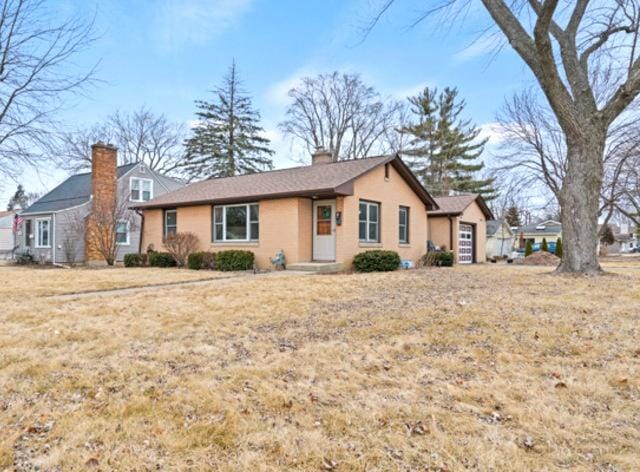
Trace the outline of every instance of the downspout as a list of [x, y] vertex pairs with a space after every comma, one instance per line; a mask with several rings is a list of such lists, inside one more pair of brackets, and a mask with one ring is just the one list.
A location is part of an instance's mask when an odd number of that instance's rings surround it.
[[56, 245], [55, 236], [56, 230], [55, 232], [56, 225], [55, 220], [56, 222], [56, 214], [54, 211], [52, 214], [51, 232], [52, 234], [52, 264], [56, 266]]
[[140, 215], [141, 220], [140, 227], [140, 234], [138, 248], [138, 254], [142, 253], [142, 242], [144, 230], [144, 223], [145, 219], [144, 217], [144, 213], [139, 211], [138, 209], [135, 209], [136, 214]]

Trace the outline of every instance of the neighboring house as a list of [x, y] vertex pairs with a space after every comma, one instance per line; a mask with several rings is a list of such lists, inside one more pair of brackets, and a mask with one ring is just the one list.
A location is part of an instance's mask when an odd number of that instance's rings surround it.
[[504, 219], [499, 219], [497, 220], [490, 220], [486, 222], [486, 257], [489, 258], [507, 256], [510, 254], [513, 249], [515, 242], [515, 234]]
[[[628, 224], [616, 225], [618, 224], [609, 224], [613, 234], [615, 242], [612, 244], [607, 246], [606, 249], [607, 254], [628, 253], [638, 246], [638, 240], [637, 235], [634, 231], [630, 230]], [[600, 223], [598, 227], [599, 234], [603, 226]], [[598, 245], [601, 245], [600, 240]]]
[[13, 211], [0, 211], [0, 259], [5, 258], [9, 255], [16, 245], [13, 230], [14, 219], [17, 212]]
[[519, 246], [521, 238], [523, 240], [525, 245], [530, 240], [533, 244], [542, 243], [543, 239], [546, 239], [547, 243], [556, 242], [562, 235], [562, 227], [560, 222], [553, 220], [548, 220], [521, 226], [517, 229], [515, 234], [516, 242], [516, 246]]
[[179, 232], [192, 232], [199, 238], [199, 250], [217, 251], [228, 249], [250, 250], [255, 254], [257, 267], [264, 269], [272, 267], [270, 259], [283, 249], [288, 267], [297, 263], [332, 262], [336, 268], [345, 269], [350, 267], [354, 256], [360, 252], [372, 249], [396, 250], [403, 259], [417, 263], [426, 251], [427, 233], [427, 210], [438, 208], [436, 203], [398, 155], [366, 158], [333, 163], [327, 151], [317, 151], [312, 158], [312, 165], [198, 182], [134, 207], [144, 211], [143, 247], [152, 244], [158, 251], [162, 248], [164, 235]]
[[[117, 196], [118, 204], [129, 206], [126, 200], [133, 202], [143, 202], [182, 187], [182, 183], [153, 171], [140, 162], [117, 167], [117, 151], [115, 147], [101, 143], [92, 145], [92, 171], [72, 176], [28, 207], [21, 215], [24, 220], [18, 233], [19, 252], [29, 252], [38, 262], [61, 263], [103, 262], [103, 258], [87, 245], [86, 219], [96, 201], [106, 201]], [[140, 216], [127, 209], [126, 221], [117, 226], [118, 251], [116, 260], [121, 261], [125, 253], [138, 252], [140, 235]]]
[[486, 254], [486, 222], [495, 218], [483, 198], [479, 195], [473, 194], [438, 197], [434, 199], [440, 209], [428, 211], [429, 223], [429, 235], [434, 244], [442, 248], [454, 251], [458, 263], [474, 263], [484, 261]]

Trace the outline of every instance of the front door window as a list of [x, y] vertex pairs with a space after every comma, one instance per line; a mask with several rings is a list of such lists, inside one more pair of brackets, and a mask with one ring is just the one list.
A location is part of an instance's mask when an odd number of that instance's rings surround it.
[[317, 205], [317, 212], [316, 235], [330, 235], [332, 230], [332, 209], [331, 205]]

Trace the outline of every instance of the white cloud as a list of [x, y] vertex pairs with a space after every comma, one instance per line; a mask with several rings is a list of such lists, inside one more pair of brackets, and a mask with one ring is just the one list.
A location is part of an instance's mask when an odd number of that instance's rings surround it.
[[497, 146], [501, 144], [505, 139], [505, 131], [503, 127], [499, 123], [495, 122], [489, 122], [479, 126], [480, 132], [478, 138], [481, 139], [488, 139], [488, 146]]
[[400, 100], [404, 100], [409, 97], [413, 97], [418, 95], [422, 93], [426, 87], [432, 88], [435, 87], [435, 84], [427, 81], [426, 81], [407, 87], [391, 90], [390, 95], [394, 98]]
[[162, 4], [158, 7], [155, 20], [156, 31], [163, 46], [172, 49], [188, 44], [200, 44], [208, 42], [228, 29], [244, 14], [248, 11], [252, 4], [252, 0], [163, 0]]
[[487, 34], [478, 38], [462, 50], [458, 52], [454, 55], [454, 60], [460, 64], [491, 53], [497, 50], [500, 46], [503, 39], [500, 35], [495, 33], [493, 34]]
[[291, 102], [287, 92], [299, 84], [304, 77], [314, 77], [318, 73], [310, 68], [303, 68], [299, 69], [289, 76], [275, 83], [268, 88], [266, 94], [266, 99], [270, 104], [284, 108]]

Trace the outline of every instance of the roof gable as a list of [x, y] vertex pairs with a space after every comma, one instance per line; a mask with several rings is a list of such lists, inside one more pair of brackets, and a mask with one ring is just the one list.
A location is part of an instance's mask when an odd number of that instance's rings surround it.
[[494, 235], [500, 231], [504, 231], [504, 233], [500, 233], [510, 236], [513, 236], [513, 232], [507, 223], [504, 219], [500, 219], [496, 220], [486, 220], [486, 235], [490, 237]]
[[436, 197], [435, 200], [439, 208], [428, 212], [429, 216], [455, 216], [461, 214], [474, 202], [478, 205], [487, 220], [493, 220], [494, 216], [481, 195], [477, 194], [464, 194], [460, 195]]
[[[71, 176], [49, 192], [36, 201], [23, 212], [25, 214], [48, 213], [59, 211], [80, 205], [89, 201], [91, 194], [91, 172], [87, 172]], [[117, 167], [117, 174], [118, 180], [139, 164], [135, 163], [129, 164]]]
[[290, 168], [237, 176], [200, 181], [158, 197], [148, 202], [134, 206], [137, 208], [161, 208], [202, 204], [248, 201], [262, 199], [284, 198], [294, 196], [314, 196], [349, 195], [353, 194], [353, 182], [366, 173], [384, 164], [392, 165], [428, 207], [437, 208], [436, 204], [428, 193], [397, 155], [389, 155], [347, 161]]

